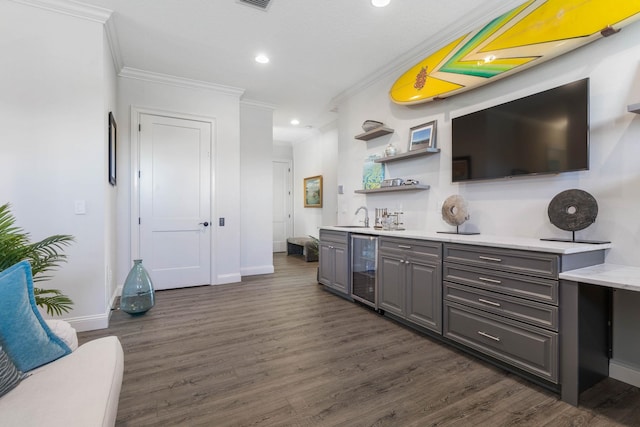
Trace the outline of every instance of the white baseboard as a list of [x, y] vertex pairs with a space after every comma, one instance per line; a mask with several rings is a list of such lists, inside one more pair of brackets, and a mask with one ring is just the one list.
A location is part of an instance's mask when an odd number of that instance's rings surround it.
[[640, 368], [628, 365], [622, 362], [616, 361], [611, 358], [609, 365], [609, 376], [615, 379], [640, 388]]
[[64, 320], [71, 324], [72, 327], [78, 332], [88, 331], [100, 329], [104, 329], [108, 328], [109, 324], [109, 319], [111, 311], [110, 310], [106, 313], [97, 315], [76, 317], [74, 318], [65, 318]]
[[241, 276], [248, 276], [266, 274], [270, 274], [274, 273], [274, 269], [273, 265], [266, 265], [264, 266], [259, 266], [244, 268], [241, 269]]
[[215, 285], [217, 285], [235, 283], [241, 282], [241, 275], [238, 273], [232, 273], [234, 274], [230, 274], [218, 275], [217, 278]]
[[116, 301], [118, 297], [122, 294], [122, 289], [123, 285], [119, 285], [121, 286], [117, 286], [114, 292], [111, 297], [109, 305], [109, 309], [113, 309], [117, 308], [116, 305]]

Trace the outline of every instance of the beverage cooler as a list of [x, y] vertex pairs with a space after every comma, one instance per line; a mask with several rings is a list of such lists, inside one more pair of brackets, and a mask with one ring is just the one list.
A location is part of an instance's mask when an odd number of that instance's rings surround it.
[[377, 309], [376, 281], [377, 259], [377, 250], [378, 238], [375, 236], [356, 234], [351, 234], [351, 263], [352, 285], [352, 295], [353, 299]]

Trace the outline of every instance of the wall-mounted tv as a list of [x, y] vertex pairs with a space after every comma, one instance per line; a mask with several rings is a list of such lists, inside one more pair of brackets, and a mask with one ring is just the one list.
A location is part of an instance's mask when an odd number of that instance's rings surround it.
[[513, 177], [522, 175], [553, 174], [571, 171], [589, 170], [589, 79], [584, 79], [452, 119], [452, 182], [459, 182]]

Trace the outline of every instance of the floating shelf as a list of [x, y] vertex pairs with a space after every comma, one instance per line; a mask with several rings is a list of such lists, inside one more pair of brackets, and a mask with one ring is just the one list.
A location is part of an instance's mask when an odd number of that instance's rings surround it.
[[392, 156], [380, 158], [373, 160], [377, 163], [385, 163], [402, 160], [406, 160], [410, 158], [417, 157], [421, 157], [435, 154], [440, 152], [440, 148], [431, 148], [429, 147], [421, 149], [407, 152], [399, 154]]
[[389, 127], [380, 126], [364, 133], [355, 136], [355, 139], [367, 141], [387, 134], [393, 133], [395, 129], [387, 128]]
[[628, 105], [628, 111], [633, 113], [640, 114], [640, 103], [636, 103], [638, 104], [634, 104]]
[[388, 187], [383, 187], [375, 189], [361, 190], [355, 190], [355, 193], [361, 194], [382, 193], [390, 192], [409, 191], [416, 191], [427, 190], [431, 187], [428, 185], [424, 185], [418, 184], [420, 185], [404, 185]]

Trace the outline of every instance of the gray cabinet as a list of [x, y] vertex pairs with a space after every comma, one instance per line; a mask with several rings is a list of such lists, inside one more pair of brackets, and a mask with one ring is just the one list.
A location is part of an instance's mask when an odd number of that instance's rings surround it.
[[378, 264], [379, 274], [378, 286], [379, 292], [379, 308], [391, 314], [438, 333], [442, 333], [442, 307], [441, 258], [442, 244], [433, 242], [387, 237], [381, 237], [379, 243], [379, 260]]
[[[509, 245], [510, 249], [499, 246], [482, 246], [462, 241], [445, 243], [419, 238], [407, 238], [382, 234], [378, 241], [377, 288], [378, 308], [403, 322], [439, 333], [444, 341], [476, 355], [481, 353], [496, 364], [560, 392], [563, 400], [576, 405], [580, 393], [608, 374], [610, 328], [608, 291], [603, 287], [565, 281], [560, 284], [559, 273], [604, 263], [605, 248], [598, 244], [586, 249], [559, 251], [554, 247], [529, 250], [532, 246], [526, 239]], [[347, 298], [351, 287], [348, 231], [321, 230], [319, 281]]]
[[329, 288], [346, 295], [350, 294], [349, 267], [348, 233], [328, 230], [320, 230], [319, 257], [319, 282]]
[[555, 384], [559, 382], [559, 346], [558, 274], [560, 259], [557, 255], [526, 251], [453, 244], [444, 244], [443, 284], [444, 288], [444, 336], [452, 340]]

